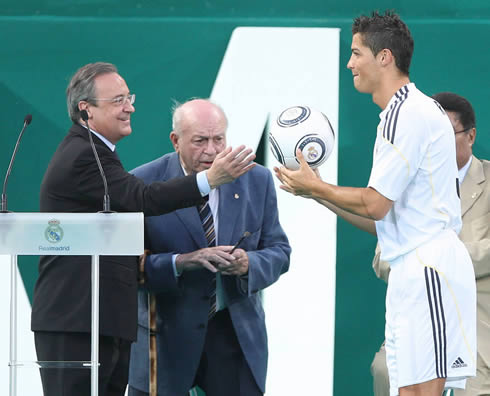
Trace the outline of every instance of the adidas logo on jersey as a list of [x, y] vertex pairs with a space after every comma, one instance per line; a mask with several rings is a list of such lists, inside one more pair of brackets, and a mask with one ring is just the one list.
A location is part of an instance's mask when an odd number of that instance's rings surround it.
[[452, 368], [458, 368], [467, 367], [467, 365], [459, 356], [454, 362], [451, 367]]

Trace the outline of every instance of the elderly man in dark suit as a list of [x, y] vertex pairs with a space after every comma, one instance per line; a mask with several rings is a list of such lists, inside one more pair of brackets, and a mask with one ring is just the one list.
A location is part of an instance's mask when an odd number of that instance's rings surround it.
[[[257, 166], [249, 172], [232, 183], [212, 190], [207, 204], [178, 210], [170, 214], [146, 219], [146, 244], [150, 252], [143, 264], [146, 290], [139, 291], [139, 317], [138, 340], [132, 347], [130, 368], [129, 395], [149, 395], [149, 359], [148, 346], [156, 335], [156, 358], [152, 355], [156, 368], [156, 386], [150, 394], [162, 396], [184, 396], [196, 384], [205, 391], [207, 396], [258, 396], [264, 394], [268, 354], [265, 321], [260, 291], [274, 283], [289, 267], [290, 246], [279, 222], [274, 185], [270, 171], [263, 167]], [[207, 100], [197, 99], [185, 103], [174, 110], [173, 127], [170, 137], [176, 151], [138, 168], [132, 172], [147, 183], [170, 180], [211, 168], [226, 145], [227, 121], [222, 109]], [[149, 335], [148, 322], [148, 291], [155, 297], [156, 326]], [[248, 235], [232, 253], [232, 245], [237, 244], [244, 234]]]
[[[158, 215], [198, 203], [214, 187], [233, 180], [254, 166], [247, 155], [252, 151], [239, 146], [236, 150], [226, 149], [207, 171], [166, 182], [156, 182], [148, 185], [124, 170], [115, 150], [115, 143], [132, 132], [130, 120], [136, 95], [130, 93], [125, 81], [118, 73], [114, 65], [106, 63], [93, 63], [80, 68], [72, 78], [67, 89], [68, 111], [73, 124], [51, 159], [41, 185], [40, 208], [42, 212], [96, 212], [102, 210], [104, 191], [102, 179], [89, 140], [91, 134], [107, 179], [109, 194], [112, 199], [112, 209], [121, 212], [143, 212], [147, 215]], [[39, 274], [34, 293], [31, 328], [34, 332], [38, 359], [44, 361], [90, 361], [90, 315], [91, 311], [90, 284], [90, 258], [79, 256], [41, 256]], [[137, 259], [130, 257], [102, 257], [100, 263], [100, 344], [99, 395], [123, 396], [127, 385], [130, 343], [136, 339], [137, 323]], [[45, 396], [86, 396], [90, 394], [90, 369], [57, 369], [40, 369]], [[82, 112], [86, 112], [86, 121], [82, 122]]]

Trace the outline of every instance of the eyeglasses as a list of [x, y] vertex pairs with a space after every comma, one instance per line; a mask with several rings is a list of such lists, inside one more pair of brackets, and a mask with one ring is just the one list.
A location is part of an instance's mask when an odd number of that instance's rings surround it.
[[459, 131], [455, 131], [454, 134], [457, 135], [457, 134], [465, 132], [473, 128], [474, 127], [470, 127]]
[[117, 106], [123, 106], [127, 104], [128, 103], [132, 105], [134, 104], [135, 100], [135, 94], [130, 94], [126, 96], [118, 96], [114, 98], [108, 98], [110, 99], [104, 98], [92, 98], [88, 100], [103, 101], [108, 101], [114, 105]]

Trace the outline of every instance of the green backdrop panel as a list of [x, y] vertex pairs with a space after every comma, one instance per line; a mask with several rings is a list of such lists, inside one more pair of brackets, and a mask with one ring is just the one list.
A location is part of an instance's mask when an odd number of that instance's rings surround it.
[[[353, 90], [351, 72], [345, 68], [350, 54], [350, 23], [356, 10], [369, 11], [368, 3], [348, 1], [338, 5], [313, 0], [300, 11], [290, 2], [259, 6], [258, 2], [237, 4], [234, 12], [222, 2], [207, 2], [209, 8], [191, 8], [191, 2], [166, 2], [165, 7], [154, 0], [138, 8], [128, 1], [50, 1], [46, 2], [24, 1], [8, 5], [2, 9], [3, 15], [64, 15], [79, 14], [108, 16], [117, 3], [118, 15], [140, 15], [136, 18], [52, 17], [0, 17], [0, 58], [0, 102], [1, 106], [0, 143], [0, 172], [6, 169], [25, 114], [33, 113], [33, 122], [25, 134], [9, 184], [9, 209], [17, 211], [37, 211], [40, 184], [49, 159], [69, 127], [64, 91], [72, 74], [83, 64], [101, 60], [115, 63], [137, 97], [133, 119], [133, 134], [117, 145], [124, 166], [129, 169], [171, 150], [168, 136], [171, 127], [169, 110], [174, 100], [182, 101], [193, 96], [209, 96], [231, 33], [236, 26], [320, 26], [341, 28], [340, 58], [339, 181], [341, 185], [364, 186], [368, 179], [379, 109], [372, 103], [371, 98]], [[396, 2], [407, 15], [416, 43], [411, 76], [419, 88], [429, 94], [444, 90], [456, 91], [474, 103], [478, 121], [478, 134], [475, 154], [490, 159], [490, 114], [486, 109], [488, 92], [486, 71], [490, 56], [485, 50], [490, 31], [490, 21], [486, 19], [438, 19], [489, 15], [486, 0], [462, 7], [454, 1], [438, 1], [428, 8], [427, 2]], [[337, 289], [334, 394], [338, 396], [370, 394], [372, 385], [369, 365], [384, 336], [384, 284], [375, 277], [370, 265], [376, 239], [339, 220], [338, 227]], [[22, 257], [20, 263], [23, 279], [30, 296], [37, 274], [36, 257]], [[154, 17], [168, 14], [188, 15], [194, 18], [172, 18]], [[259, 9], [263, 18], [256, 18]]]

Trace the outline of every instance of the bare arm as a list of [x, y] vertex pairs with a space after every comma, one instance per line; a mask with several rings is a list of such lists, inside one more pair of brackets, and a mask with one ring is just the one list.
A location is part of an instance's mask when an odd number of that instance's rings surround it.
[[342, 209], [338, 207], [326, 200], [318, 198], [314, 198], [317, 202], [324, 206], [343, 219], [356, 227], [373, 235], [377, 235], [374, 220], [359, 216]]
[[296, 171], [289, 170], [283, 167], [279, 169], [275, 168], [276, 175], [282, 183], [280, 188], [295, 195], [299, 195], [314, 199], [334, 212], [352, 224], [360, 228], [373, 234], [376, 234], [373, 220], [380, 220], [386, 215], [392, 206], [393, 202], [371, 188], [340, 187], [323, 182], [308, 165], [304, 159], [299, 149], [296, 154], [300, 162], [300, 169]]

